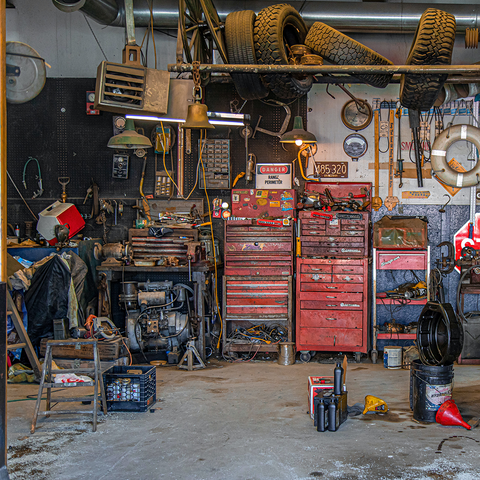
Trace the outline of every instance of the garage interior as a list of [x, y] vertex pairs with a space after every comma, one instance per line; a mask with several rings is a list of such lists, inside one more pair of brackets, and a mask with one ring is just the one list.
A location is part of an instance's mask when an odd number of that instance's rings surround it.
[[2, 6], [0, 113], [1, 304], [0, 369], [5, 369], [0, 396], [1, 450], [0, 479], [161, 478], [196, 479], [479, 479], [480, 261], [479, 119], [478, 7], [475, 3], [373, 2], [260, 2], [125, 0], [6, 0]]

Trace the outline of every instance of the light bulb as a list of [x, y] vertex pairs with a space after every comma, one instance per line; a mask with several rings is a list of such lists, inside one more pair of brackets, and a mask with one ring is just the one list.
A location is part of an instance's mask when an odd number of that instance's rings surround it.
[[303, 143], [304, 142], [300, 139], [297, 139], [296, 138], [295, 143], [297, 146], [301, 146]]

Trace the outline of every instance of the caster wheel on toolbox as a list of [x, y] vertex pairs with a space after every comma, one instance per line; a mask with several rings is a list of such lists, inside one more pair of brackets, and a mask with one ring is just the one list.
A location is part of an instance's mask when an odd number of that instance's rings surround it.
[[301, 362], [303, 363], [307, 363], [311, 360], [312, 356], [310, 352], [301, 352], [299, 357]]
[[378, 357], [378, 352], [376, 350], [372, 350], [371, 353], [371, 358], [372, 364], [376, 364]]
[[356, 363], [360, 363], [362, 354], [359, 352], [355, 352], [355, 361]]

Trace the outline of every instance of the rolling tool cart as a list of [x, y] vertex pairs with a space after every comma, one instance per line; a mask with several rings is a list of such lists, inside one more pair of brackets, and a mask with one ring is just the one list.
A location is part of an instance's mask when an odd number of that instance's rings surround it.
[[295, 211], [295, 191], [291, 189], [263, 190], [250, 189], [242, 190], [232, 190], [232, 210], [235, 220], [225, 220], [225, 275], [223, 279], [223, 339], [224, 351], [228, 354], [235, 352], [277, 352], [279, 341], [293, 341], [293, 296], [294, 222], [291, 218]]
[[369, 240], [371, 183], [323, 183], [306, 183], [305, 188], [307, 198], [303, 210], [299, 212], [299, 235], [301, 249], [296, 268], [296, 347], [301, 352], [300, 359], [305, 362], [311, 360], [312, 352], [321, 351], [354, 352], [356, 361], [360, 360], [361, 354], [368, 352], [369, 340], [368, 336], [369, 326]]

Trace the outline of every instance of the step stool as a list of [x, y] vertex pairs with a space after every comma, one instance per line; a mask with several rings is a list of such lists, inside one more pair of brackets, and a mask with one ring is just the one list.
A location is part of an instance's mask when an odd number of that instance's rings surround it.
[[[43, 367], [35, 409], [31, 427], [31, 433], [34, 434], [38, 415], [49, 416], [53, 414], [89, 414], [93, 415], [93, 432], [95, 432], [97, 427], [97, 414], [99, 386], [102, 405], [104, 414], [107, 413], [106, 399], [102, 375], [98, 350], [97, 340], [85, 339], [80, 339], [74, 340], [71, 339], [67, 340], [51, 340], [47, 342], [45, 357]], [[94, 368], [52, 369], [52, 349], [56, 346], [66, 346], [73, 345], [80, 350], [80, 345], [92, 345], [94, 356]], [[93, 397], [62, 397], [53, 399], [56, 402], [93, 402], [93, 410], [51, 410], [51, 404], [52, 400], [51, 395], [51, 389], [64, 388], [86, 387], [89, 386], [94, 386], [94, 393]], [[51, 375], [67, 373], [82, 374], [94, 374], [94, 378], [92, 382], [64, 383], [55, 383]], [[40, 411], [40, 406], [44, 388], [47, 392], [46, 401], [46, 411]]]

